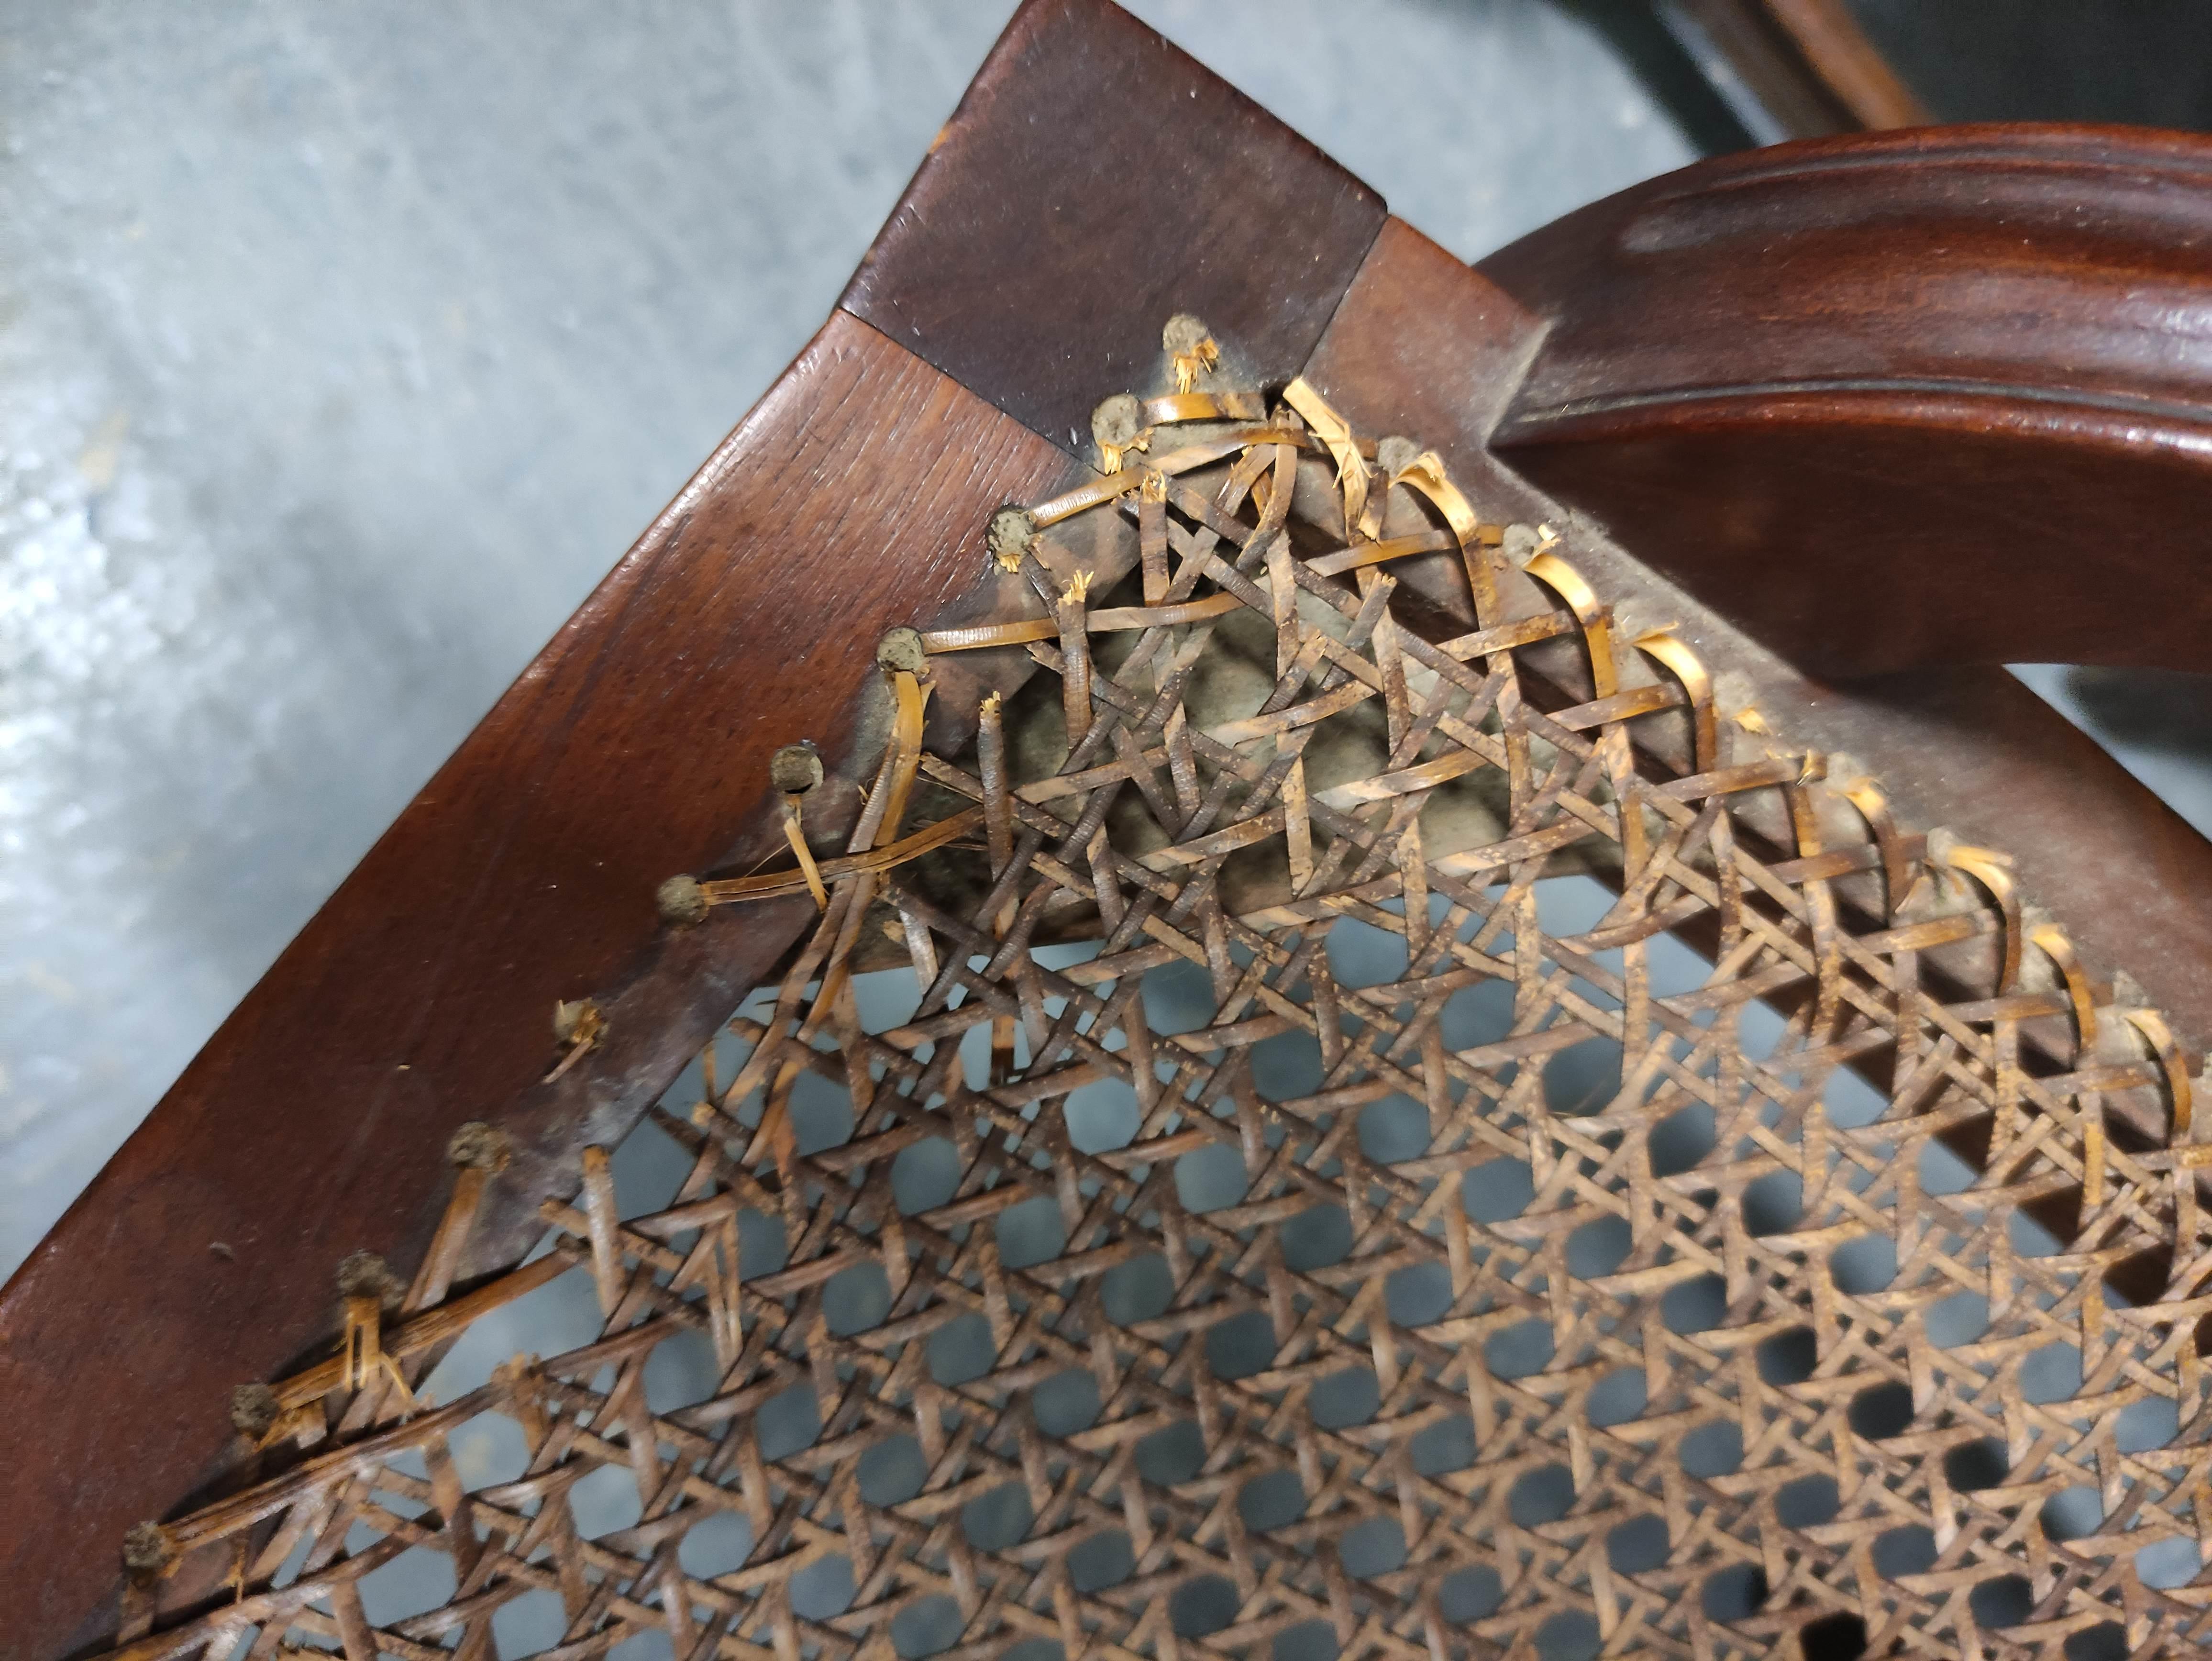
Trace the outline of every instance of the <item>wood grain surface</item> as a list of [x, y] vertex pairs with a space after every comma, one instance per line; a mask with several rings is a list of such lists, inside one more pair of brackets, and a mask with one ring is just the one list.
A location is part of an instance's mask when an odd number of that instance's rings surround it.
[[1232, 355], [1224, 368], [1233, 385], [1286, 380], [1306, 358], [1385, 215], [1382, 199], [1322, 153], [1152, 31], [1103, 0], [1028, 0], [990, 56], [845, 294], [844, 306], [1058, 444], [1088, 456], [1091, 411], [1105, 395], [1148, 381], [1162, 361], [1161, 327], [1176, 313], [1196, 313]]
[[1871, 129], [1924, 125], [1929, 115], [1859, 27], [1844, 0], [1677, 0], [1676, 14], [1696, 29], [1740, 84], [1787, 137], [1809, 137]]
[[1961, 662], [2067, 661], [2212, 668], [2205, 568], [2212, 469], [2212, 140], [2113, 128], [1955, 128], [1813, 142], [1704, 162], [1573, 214], [1483, 262], [1484, 273], [1549, 326], [1544, 345], [1495, 438], [1500, 453], [1539, 484], [1598, 516], [1643, 557], [1802, 664], [1839, 675]]
[[[185, 1496], [224, 1439], [231, 1386], [273, 1375], [337, 1328], [336, 1264], [357, 1248], [412, 1265], [436, 1222], [449, 1132], [471, 1117], [503, 1121], [523, 1148], [523, 1166], [496, 1185], [512, 1208], [478, 1255], [511, 1254], [546, 1172], [578, 1145], [624, 1129], [814, 916], [805, 900], [781, 902], [681, 931], [659, 922], [653, 893], [664, 877], [755, 859], [774, 844], [765, 767], [775, 747], [805, 737], [848, 764], [861, 743], [853, 691], [884, 628], [989, 608], [981, 526], [1002, 500], [1041, 494], [1076, 474], [1064, 455], [862, 323], [839, 313], [630, 551], [310, 923], [0, 1296], [0, 1465], [13, 1501], [0, 1524], [0, 1657], [46, 1658], [97, 1635], [124, 1530]], [[606, 1040], [552, 1086], [554, 1001], [592, 996], [608, 1012]], [[831, 778], [817, 803], [825, 831], [853, 802], [849, 779]]]

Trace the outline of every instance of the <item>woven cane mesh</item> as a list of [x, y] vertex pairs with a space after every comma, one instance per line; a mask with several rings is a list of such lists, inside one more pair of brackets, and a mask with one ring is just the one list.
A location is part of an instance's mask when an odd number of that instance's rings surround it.
[[[468, 1153], [439, 1249], [404, 1293], [353, 1273], [345, 1354], [240, 1405], [248, 1463], [235, 1493], [135, 1541], [128, 1654], [815, 1658], [1578, 1657], [1597, 1654], [2082, 1658], [2185, 1653], [2212, 1635], [2199, 1549], [2212, 1539], [2200, 1328], [2212, 1308], [2185, 1072], [2161, 1021], [2089, 978], [2053, 922], [2021, 904], [2001, 855], [1898, 828], [1875, 785], [1768, 732], [1670, 637], [1629, 638], [1544, 528], [1488, 526], [1431, 455], [1352, 435], [1309, 388], [1282, 402], [1198, 392], [1121, 411], [1102, 482], [994, 524], [990, 547], [1036, 620], [895, 641], [883, 654], [888, 735], [866, 810], [842, 853], [679, 894], [678, 910], [819, 887], [820, 926], [614, 1159], [592, 1151], [537, 1258], [459, 1291], [448, 1268], [495, 1163]], [[1454, 633], [1398, 592], [1393, 562], [1444, 559], [1476, 626]], [[191, 1561], [227, 1575], [203, 1603], [173, 1609], [160, 1593]], [[1035, 672], [1007, 700], [948, 667], [989, 660]], [[855, 951], [891, 937], [915, 967], [855, 977]], [[667, 1181], [641, 1211], [617, 1183], [658, 1157]], [[590, 1043], [594, 1012], [568, 1010], [568, 1042]], [[538, 1354], [507, 1354], [533, 1306]]]

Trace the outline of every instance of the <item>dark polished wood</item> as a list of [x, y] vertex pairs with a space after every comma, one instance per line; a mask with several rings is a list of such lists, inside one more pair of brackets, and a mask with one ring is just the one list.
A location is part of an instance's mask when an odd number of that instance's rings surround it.
[[1198, 314], [1232, 356], [1225, 367], [1245, 382], [1287, 380], [1304, 361], [1385, 216], [1381, 198], [1304, 139], [1142, 24], [1101, 0], [1028, 0], [992, 53], [846, 292], [843, 305], [1055, 442], [1087, 456], [1090, 413], [1107, 393], [1151, 382], [1163, 359], [1161, 327], [1176, 313]]
[[[1947, 825], [1965, 840], [2001, 848], [2013, 856], [2023, 893], [2051, 904], [2087, 959], [2105, 973], [2124, 964], [2193, 1052], [2212, 1045], [2212, 845], [2063, 718], [2002, 668], [1939, 667], [1849, 684], [1829, 683], [1797, 667], [1644, 563], [1645, 525], [1620, 523], [1619, 540], [1588, 520], [1561, 520], [1568, 557], [1637, 628], [1670, 624], [1710, 664], [1738, 672], [1771, 724], [1794, 743], [1851, 756], [1877, 779], [1905, 823]], [[1308, 368], [1308, 375], [1358, 431], [1403, 430], [1437, 447], [1486, 518], [1534, 521], [1558, 515], [1559, 508], [1486, 446], [1528, 364], [1552, 350], [1536, 315], [1410, 228], [1393, 220], [1379, 238]], [[1464, 606], [1463, 580], [1443, 568], [1430, 592], [1441, 605]], [[1841, 575], [1825, 591], [1834, 599], [1850, 587]]]
[[1742, 92], [1755, 102], [1781, 137], [1806, 137], [1925, 124], [1930, 118], [1861, 28], [1843, 0], [1674, 0], [1673, 14], [1677, 31], [1703, 37], [1696, 44], [1717, 56]]
[[[775, 747], [812, 737], [834, 766], [811, 810], [825, 831], [848, 814], [866, 668], [881, 631], [918, 618], [988, 613], [1001, 587], [988, 579], [980, 530], [994, 507], [1079, 476], [1063, 453], [858, 320], [838, 313], [371, 851], [0, 1295], [0, 1461], [11, 1497], [0, 1524], [0, 1657], [41, 1661], [98, 1635], [124, 1530], [181, 1500], [224, 1442], [229, 1389], [277, 1372], [337, 1327], [336, 1264], [357, 1248], [414, 1264], [443, 1204], [445, 1140], [465, 1119], [499, 1119], [523, 1146], [523, 1165], [495, 1185], [523, 1226], [564, 1155], [625, 1129], [815, 916], [804, 899], [720, 914], [696, 929], [670, 929], [656, 918], [654, 889], [666, 875], [750, 861], [776, 845], [765, 771]], [[552, 1086], [554, 1001], [591, 996], [608, 1012], [605, 1042]]]
[[2212, 588], [2205, 581], [2212, 459], [2212, 140], [2114, 128], [1959, 128], [1815, 142], [1715, 160], [1638, 186], [1556, 222], [1483, 262], [1483, 273], [1549, 325], [1542, 348], [1495, 437], [1498, 450], [1529, 478], [1602, 520], [1643, 557], [1807, 667], [1844, 675], [1960, 662], [2077, 661], [2212, 669]]

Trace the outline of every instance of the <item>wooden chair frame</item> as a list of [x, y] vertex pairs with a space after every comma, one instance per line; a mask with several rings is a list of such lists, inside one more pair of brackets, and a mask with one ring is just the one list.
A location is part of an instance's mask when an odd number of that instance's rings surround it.
[[[465, 1119], [500, 1123], [519, 1153], [463, 1275], [518, 1254], [582, 1145], [616, 1140], [812, 920], [803, 896], [664, 928], [653, 897], [671, 873], [746, 868], [781, 845], [767, 760], [793, 738], [816, 740], [830, 771], [807, 812], [826, 832], [852, 822], [870, 709], [849, 690], [866, 654], [893, 624], [1010, 616], [977, 535], [993, 509], [1088, 478], [1092, 403], [1153, 362], [1164, 317], [1202, 315], [1255, 383], [1304, 377], [1365, 432], [1417, 431], [1512, 518], [1558, 520], [1577, 564], [1738, 672], [1776, 723], [1881, 776], [1900, 816], [2010, 849], [2023, 889], [2063, 899], [2084, 955], [2136, 977], [2193, 1058], [2212, 1037], [2212, 848], [1994, 664], [2042, 659], [2208, 666], [2197, 572], [2212, 445], [2207, 407], [2212, 143], [2179, 136], [2008, 128], [1819, 141], [1700, 165], [1571, 216], [1471, 271], [1389, 214], [1377, 194], [1105, 0], [1030, 0], [1008, 28], [822, 331], [394, 824], [0, 1295], [0, 1463], [13, 1500], [0, 1527], [0, 1658], [47, 1661], [112, 1632], [121, 1536], [193, 1492], [221, 1443], [220, 1403], [333, 1337], [332, 1264], [362, 1247], [411, 1265], [436, 1228], [447, 1136]], [[607, 1013], [607, 1039], [555, 1077], [546, 1012], [586, 995]]]

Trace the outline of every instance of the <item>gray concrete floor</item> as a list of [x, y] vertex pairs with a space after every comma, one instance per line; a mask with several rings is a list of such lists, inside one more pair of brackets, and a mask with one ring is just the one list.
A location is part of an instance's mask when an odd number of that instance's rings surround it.
[[[641, 4], [221, 0], [191, 7], [0, 3], [0, 1273], [15, 1265], [409, 797], [817, 326], [1012, 8], [1008, 2]], [[1382, 187], [1397, 210], [1462, 255], [1476, 256], [1572, 206], [1692, 158], [1690, 144], [1597, 35], [1543, 0], [1140, 0], [1136, 10]]]

